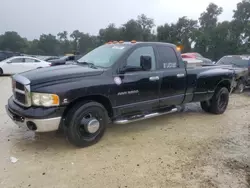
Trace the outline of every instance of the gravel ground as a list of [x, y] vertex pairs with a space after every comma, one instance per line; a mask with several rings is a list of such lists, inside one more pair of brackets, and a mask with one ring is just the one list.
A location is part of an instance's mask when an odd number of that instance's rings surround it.
[[[1, 94], [0, 103], [0, 115], [1, 119], [0, 136], [1, 159], [0, 164], [0, 188], [28, 187], [51, 188], [69, 188], [88, 187], [94, 188], [143, 187], [168, 187], [173, 188], [177, 187], [204, 188], [209, 187], [230, 188], [250, 188], [250, 126], [249, 119], [250, 101], [247, 93], [242, 95], [232, 95], [228, 109], [225, 114], [219, 116], [203, 113], [198, 104], [191, 104], [187, 106], [185, 112], [167, 115], [160, 117], [127, 125], [113, 125], [109, 126], [105, 135], [99, 143], [91, 147], [79, 149], [69, 144], [62, 135], [54, 133], [42, 134], [37, 134], [17, 127], [7, 116], [4, 109], [7, 99], [11, 94], [10, 78], [6, 77], [0, 77]], [[11, 162], [11, 157], [16, 157], [18, 161]]]

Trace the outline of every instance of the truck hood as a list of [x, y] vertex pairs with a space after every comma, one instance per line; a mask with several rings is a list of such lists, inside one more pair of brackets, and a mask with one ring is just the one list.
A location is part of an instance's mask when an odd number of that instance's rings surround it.
[[71, 79], [89, 76], [94, 76], [102, 74], [105, 70], [98, 68], [99, 69], [94, 69], [89, 67], [85, 65], [79, 65], [75, 64], [77, 65], [65, 65], [55, 66], [37, 69], [21, 73], [20, 75], [25, 77], [30, 80], [32, 86], [33, 85], [57, 81], [68, 79]]

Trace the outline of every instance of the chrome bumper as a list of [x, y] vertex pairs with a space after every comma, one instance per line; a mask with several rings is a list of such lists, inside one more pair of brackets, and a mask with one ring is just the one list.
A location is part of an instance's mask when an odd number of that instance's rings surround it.
[[8, 115], [12, 120], [14, 123], [21, 127], [27, 127], [27, 128], [36, 132], [49, 132], [58, 130], [60, 125], [61, 117], [57, 117], [48, 119], [38, 119], [26, 118], [13, 113], [13, 112], [10, 111], [7, 105], [6, 106], [6, 111]]

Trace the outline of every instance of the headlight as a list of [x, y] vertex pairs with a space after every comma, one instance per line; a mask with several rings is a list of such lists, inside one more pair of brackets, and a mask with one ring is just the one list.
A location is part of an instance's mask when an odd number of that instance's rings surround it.
[[43, 106], [47, 107], [54, 106], [58, 106], [59, 104], [59, 97], [55, 94], [38, 93], [31, 93], [32, 100], [32, 104], [36, 106]]

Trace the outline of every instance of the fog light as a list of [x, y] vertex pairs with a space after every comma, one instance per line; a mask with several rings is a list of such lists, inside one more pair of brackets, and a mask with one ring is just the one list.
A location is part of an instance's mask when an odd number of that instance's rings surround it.
[[33, 131], [37, 130], [37, 127], [35, 123], [30, 121], [29, 121], [25, 124], [27, 124], [28, 129]]

